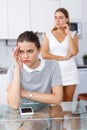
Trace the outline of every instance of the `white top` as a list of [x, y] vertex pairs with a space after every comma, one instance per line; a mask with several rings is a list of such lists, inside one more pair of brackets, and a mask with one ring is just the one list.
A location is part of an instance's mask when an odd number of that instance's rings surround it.
[[[60, 66], [62, 78], [63, 84], [64, 86], [68, 85], [77, 84], [79, 81], [78, 76], [78, 72], [76, 64], [73, 58], [73, 57], [68, 60], [58, 61]], [[60, 43], [54, 36], [51, 32], [47, 33], [46, 34], [49, 41], [49, 49], [50, 53], [55, 55], [62, 56], [66, 56], [68, 52], [69, 46], [69, 40], [67, 35], [64, 40]], [[72, 37], [73, 38], [76, 32], [74, 31], [75, 32], [70, 32]]]

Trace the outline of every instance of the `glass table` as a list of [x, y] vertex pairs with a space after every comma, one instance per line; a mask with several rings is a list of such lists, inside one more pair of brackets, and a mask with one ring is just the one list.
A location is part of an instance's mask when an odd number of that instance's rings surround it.
[[[87, 101], [74, 102], [74, 101], [72, 102], [62, 102], [61, 105], [48, 105], [45, 107], [39, 110], [37, 110], [33, 113], [35, 114], [25, 116], [21, 116], [19, 110], [13, 110], [7, 105], [0, 105], [0, 130], [87, 130], [87, 111], [86, 107], [87, 105]], [[40, 105], [38, 104], [34, 104], [34, 106], [36, 105]]]

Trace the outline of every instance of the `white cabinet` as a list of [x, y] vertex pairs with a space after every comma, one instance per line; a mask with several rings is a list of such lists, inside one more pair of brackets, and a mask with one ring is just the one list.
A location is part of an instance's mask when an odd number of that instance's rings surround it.
[[84, 11], [83, 15], [84, 13], [83, 17], [84, 15], [83, 22], [83, 33], [85, 38], [86, 36], [86, 42], [87, 40], [87, 0], [82, 1], [84, 2], [84, 7], [83, 5]]
[[[87, 0], [82, 1], [84, 2], [84, 6], [83, 7], [84, 8], [84, 13], [83, 14], [84, 14], [84, 20], [86, 20], [86, 22], [87, 22]], [[87, 23], [86, 23], [87, 24]]]
[[[51, 30], [54, 26], [54, 14], [55, 10], [61, 7], [62, 7], [66, 8], [69, 12], [70, 16], [71, 19], [75, 19], [75, 20], [79, 19], [83, 19], [83, 11], [84, 13], [85, 11], [84, 16], [87, 20], [86, 6], [87, 0], [0, 0], [0, 38], [3, 39], [16, 39], [20, 33], [24, 32], [22, 31], [31, 30], [41, 32], [45, 32]], [[84, 7], [84, 11], [83, 10]]]
[[54, 26], [54, 13], [57, 8], [59, 8], [59, 1], [57, 0], [31, 0], [31, 5], [30, 3], [31, 11], [31, 15], [30, 13], [31, 19], [31, 30], [40, 32], [44, 32], [49, 30], [53, 28]]
[[29, 0], [8, 0], [8, 6], [7, 4], [8, 8], [8, 39], [16, 39], [20, 33], [21, 33], [27, 30], [30, 30], [30, 17], [29, 12], [30, 6], [29, 8], [30, 3], [29, 5]]
[[0, 39], [7, 39], [8, 37], [7, 24], [7, 0], [0, 0]]
[[62, 7], [66, 8], [69, 12], [70, 16], [70, 19], [83, 19], [83, 2], [84, 4], [83, 0], [61, 0], [61, 7]]

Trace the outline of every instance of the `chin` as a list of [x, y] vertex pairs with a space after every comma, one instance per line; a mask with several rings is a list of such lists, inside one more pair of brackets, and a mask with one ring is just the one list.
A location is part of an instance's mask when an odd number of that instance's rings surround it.
[[29, 67], [30, 66], [32, 65], [28, 63], [24, 63], [25, 65]]

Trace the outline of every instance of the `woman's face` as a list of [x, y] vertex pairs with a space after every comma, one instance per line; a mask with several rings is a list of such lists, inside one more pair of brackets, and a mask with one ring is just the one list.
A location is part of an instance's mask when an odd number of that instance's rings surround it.
[[28, 42], [24, 41], [23, 43], [19, 42], [18, 44], [19, 48], [19, 54], [21, 61], [29, 67], [32, 68], [34, 68], [35, 64], [37, 64], [38, 60], [38, 54], [40, 53], [40, 49], [37, 49], [37, 48], [34, 43], [30, 42]]
[[57, 28], [61, 28], [62, 27], [67, 23], [68, 19], [68, 17], [67, 19], [63, 13], [58, 11], [59, 12], [56, 12], [54, 17], [55, 25]]

